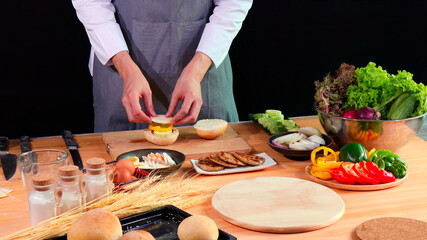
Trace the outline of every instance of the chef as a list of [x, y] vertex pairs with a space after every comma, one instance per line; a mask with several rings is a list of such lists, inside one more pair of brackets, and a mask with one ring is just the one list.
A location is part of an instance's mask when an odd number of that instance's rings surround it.
[[92, 47], [89, 66], [93, 79], [93, 90], [95, 121], [95, 132], [141, 129], [146, 127], [146, 123], [151, 122], [150, 117], [160, 113], [173, 117], [171, 123], [177, 125], [194, 122], [198, 119], [221, 118], [230, 122], [239, 120], [233, 94], [232, 73], [228, 50], [252, 4], [252, 0], [112, 0], [72, 0], [79, 19], [84, 25]]

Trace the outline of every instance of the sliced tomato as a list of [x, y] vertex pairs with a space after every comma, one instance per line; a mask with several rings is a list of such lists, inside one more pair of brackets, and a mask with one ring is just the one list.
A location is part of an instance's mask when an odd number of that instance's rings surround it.
[[376, 176], [373, 177], [369, 175], [367, 170], [365, 170], [364, 166], [363, 168], [363, 164], [359, 162], [360, 163], [356, 163], [353, 167], [354, 170], [364, 182], [366, 182], [369, 184], [379, 184], [380, 182], [376, 177]]
[[385, 170], [380, 169], [378, 166], [378, 165], [373, 162], [369, 161], [365, 162], [367, 163], [364, 163], [365, 168], [370, 172], [376, 175], [377, 179], [381, 182], [379, 183], [385, 183], [394, 182], [396, 179], [394, 175], [392, 173]]
[[343, 171], [343, 170], [339, 168], [335, 168], [330, 170], [329, 169], [330, 176], [331, 174], [332, 179], [334, 179], [338, 182], [344, 184], [355, 184], [356, 182], [356, 180], [352, 177]]
[[354, 167], [355, 164], [351, 162], [344, 162], [340, 165], [340, 169], [345, 173], [355, 179], [356, 182], [360, 184], [368, 184], [368, 182], [362, 180], [359, 175], [355, 172], [353, 167]]

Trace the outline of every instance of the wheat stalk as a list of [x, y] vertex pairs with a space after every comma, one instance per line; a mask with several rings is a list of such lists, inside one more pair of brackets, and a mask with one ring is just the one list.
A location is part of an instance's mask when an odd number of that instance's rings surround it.
[[194, 179], [195, 176], [189, 176], [185, 174], [183, 176], [171, 175], [166, 177], [156, 176], [150, 176], [144, 180], [139, 181], [123, 186], [118, 190], [87, 203], [85, 206], [81, 206], [70, 210], [62, 214], [37, 224], [1, 238], [3, 240], [38, 239], [52, 238], [61, 235], [66, 234], [72, 222], [80, 216], [86, 211], [97, 208], [103, 208], [110, 211], [118, 217], [121, 218], [153, 209], [170, 204], [183, 209], [208, 201], [211, 197], [218, 187], [209, 187], [198, 185]]

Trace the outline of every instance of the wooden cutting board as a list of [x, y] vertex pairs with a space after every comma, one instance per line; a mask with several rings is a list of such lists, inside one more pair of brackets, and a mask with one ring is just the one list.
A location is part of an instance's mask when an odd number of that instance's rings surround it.
[[314, 182], [294, 178], [278, 177], [261, 177], [257, 178], [240, 180], [224, 186], [215, 193], [212, 199], [213, 208], [227, 221], [238, 226], [256, 231], [278, 233], [293, 233], [310, 231], [325, 227], [338, 221], [344, 213], [345, 207], [343, 199], [336, 193], [330, 189]]
[[215, 139], [207, 140], [199, 137], [196, 133], [193, 127], [190, 126], [186, 127], [178, 127], [180, 133], [176, 142], [167, 146], [161, 146], [148, 142], [143, 135], [143, 130], [124, 131], [103, 133], [103, 140], [111, 156], [114, 160], [121, 154], [133, 150], [149, 148], [157, 148], [170, 149], [182, 152], [182, 153], [191, 158], [199, 158], [220, 151], [233, 151], [245, 153], [249, 153], [252, 151], [252, 147], [229, 126], [227, 128], [223, 135]]

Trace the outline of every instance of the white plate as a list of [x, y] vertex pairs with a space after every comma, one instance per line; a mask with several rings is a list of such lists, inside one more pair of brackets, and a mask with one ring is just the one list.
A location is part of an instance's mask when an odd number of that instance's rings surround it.
[[192, 160], [190, 160], [192, 164], [194, 169], [200, 174], [209, 175], [218, 175], [235, 173], [244, 172], [254, 171], [261, 170], [266, 168], [271, 167], [277, 164], [272, 158], [265, 153], [258, 153], [260, 154], [255, 154], [257, 155], [265, 158], [265, 162], [257, 166], [251, 166], [249, 165], [240, 167], [232, 168], [224, 168], [223, 170], [212, 172], [205, 171], [199, 168], [197, 164], [199, 160], [190, 159]]

